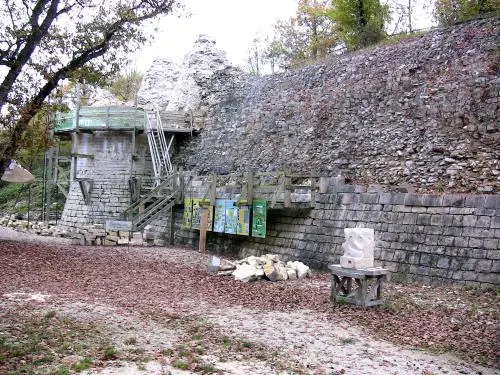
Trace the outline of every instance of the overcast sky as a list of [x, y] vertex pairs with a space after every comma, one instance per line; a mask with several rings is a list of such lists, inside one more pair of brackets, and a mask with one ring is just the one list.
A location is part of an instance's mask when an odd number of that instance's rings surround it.
[[136, 67], [143, 71], [147, 69], [154, 58], [160, 56], [180, 60], [192, 47], [197, 35], [202, 34], [207, 34], [214, 37], [219, 48], [225, 50], [230, 61], [237, 65], [244, 65], [248, 49], [257, 33], [270, 34], [273, 24], [280, 19], [286, 19], [295, 14], [297, 0], [184, 0], [185, 11], [191, 13], [191, 17], [181, 17], [171, 16], [164, 18], [158, 26], [158, 32], [152, 46], [146, 46], [138, 55], [136, 59]]
[[[218, 47], [225, 50], [230, 61], [236, 65], [245, 65], [249, 47], [257, 34], [264, 36], [272, 34], [272, 25], [278, 20], [287, 19], [295, 14], [297, 6], [297, 0], [183, 0], [185, 7], [184, 13], [191, 13], [191, 17], [181, 16], [170, 16], [165, 18], [157, 25], [158, 29], [155, 40], [152, 45], [145, 46], [135, 57], [135, 64], [138, 69], [145, 72], [156, 57], [166, 57], [180, 61], [183, 57], [192, 47], [197, 35], [202, 34], [207, 34], [215, 38]], [[417, 4], [415, 7], [414, 28], [425, 28], [431, 25], [430, 16], [423, 11], [422, 7]], [[408, 0], [390, 0], [394, 1], [402, 1], [406, 4]], [[417, 0], [420, 2], [429, 0]]]

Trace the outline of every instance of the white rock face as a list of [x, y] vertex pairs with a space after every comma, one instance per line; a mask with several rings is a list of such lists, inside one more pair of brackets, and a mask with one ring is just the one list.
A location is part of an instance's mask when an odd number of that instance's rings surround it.
[[207, 94], [210, 79], [216, 71], [224, 69], [230, 66], [224, 51], [216, 48], [214, 39], [206, 35], [198, 35], [192, 50], [186, 54], [183, 61], [180, 65], [166, 58], [156, 58], [144, 77], [138, 95], [138, 104], [142, 106], [151, 107], [157, 106], [160, 110], [179, 111], [198, 110], [203, 96]]
[[340, 257], [340, 263], [342, 267], [355, 269], [370, 268], [374, 266], [374, 229], [370, 228], [345, 228], [344, 231], [346, 241], [341, 245], [344, 250], [344, 255]]
[[133, 103], [126, 103], [120, 100], [116, 97], [109, 91], [105, 89], [97, 87], [92, 87], [94, 88], [90, 88], [90, 91], [88, 99], [88, 105], [93, 107], [110, 106], [119, 106], [127, 104], [128, 105], [133, 105]]
[[171, 99], [167, 106], [167, 110], [183, 111], [194, 110], [198, 109], [201, 101], [203, 91], [212, 76], [216, 71], [225, 69], [230, 66], [224, 51], [216, 48], [215, 43], [215, 39], [206, 35], [199, 35], [194, 44], [192, 51], [185, 56], [178, 81], [171, 95]]
[[153, 61], [151, 66], [145, 74], [138, 92], [138, 104], [144, 106], [157, 106], [164, 111], [169, 103], [180, 76], [181, 74], [181, 66], [167, 58], [158, 58]]

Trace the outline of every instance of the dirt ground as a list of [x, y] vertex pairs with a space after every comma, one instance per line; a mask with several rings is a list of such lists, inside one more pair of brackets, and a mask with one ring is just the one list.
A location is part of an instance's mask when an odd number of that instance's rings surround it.
[[385, 305], [365, 309], [347, 305], [333, 305], [329, 300], [329, 275], [315, 273], [312, 278], [274, 283], [262, 280], [247, 284], [206, 272], [209, 257], [192, 250], [177, 248], [126, 247], [92, 247], [72, 246], [66, 240], [35, 236], [0, 228], [0, 374], [71, 374], [188, 374], [195, 373], [256, 374], [420, 374], [499, 374], [499, 298], [496, 292], [387, 283]]

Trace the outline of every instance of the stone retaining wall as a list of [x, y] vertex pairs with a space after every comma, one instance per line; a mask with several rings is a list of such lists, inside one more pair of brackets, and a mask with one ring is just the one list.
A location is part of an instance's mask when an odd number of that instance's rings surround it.
[[499, 110], [500, 81], [498, 77], [498, 31], [500, 27], [500, 16], [443, 28], [392, 44], [372, 47], [353, 53], [329, 57], [302, 68], [263, 77], [247, 78], [230, 69], [216, 71], [206, 98], [211, 109], [205, 128], [199, 135], [179, 143], [173, 161], [187, 170], [197, 169], [203, 173], [215, 172], [219, 174], [238, 171], [273, 171], [288, 167], [294, 172], [308, 172], [314, 170], [323, 175], [343, 175], [360, 184], [376, 183], [391, 186], [394, 192], [402, 185], [410, 185], [418, 192], [441, 191], [452, 193], [472, 192], [482, 194], [494, 194], [500, 191]]
[[[270, 253], [277, 253], [290, 260], [299, 260], [317, 269], [325, 269], [328, 264], [337, 263], [342, 252], [341, 244], [344, 240], [343, 228], [348, 227], [367, 227], [375, 229], [376, 242], [375, 259], [377, 264], [392, 270], [392, 279], [430, 284], [458, 284], [485, 287], [492, 287], [500, 284], [500, 196], [482, 195], [425, 195], [394, 193], [365, 193], [362, 188], [351, 185], [339, 185], [332, 187], [324, 194], [319, 194], [315, 209], [299, 209], [269, 210], [267, 238], [261, 239], [208, 232], [208, 250], [240, 257]], [[182, 209], [176, 212], [176, 243], [198, 246], [198, 231], [182, 231]]]

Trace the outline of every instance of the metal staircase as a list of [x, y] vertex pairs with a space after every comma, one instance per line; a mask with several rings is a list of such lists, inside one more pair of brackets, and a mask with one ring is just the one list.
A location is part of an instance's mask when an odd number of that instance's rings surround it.
[[142, 197], [127, 208], [122, 215], [122, 219], [132, 223], [132, 231], [140, 231], [163, 211], [170, 209], [177, 203], [180, 197], [180, 190], [177, 186], [176, 181], [177, 175], [170, 175], [167, 179], [163, 180], [161, 184], [152, 189], [149, 193]]
[[174, 138], [174, 134], [171, 134], [168, 142], [167, 142], [161, 120], [159, 110], [156, 109], [152, 111], [146, 111], [146, 131], [151, 155], [155, 180], [155, 186], [161, 185], [162, 181], [172, 175], [173, 169], [170, 158], [170, 151]]
[[132, 231], [141, 231], [148, 224], [157, 217], [160, 213], [172, 208], [178, 202], [181, 193], [176, 180], [178, 176], [174, 172], [170, 158], [170, 151], [173, 143], [174, 135], [170, 133], [168, 143], [160, 116], [159, 109], [151, 111], [146, 111], [146, 123], [145, 128], [148, 140], [153, 167], [154, 175], [154, 182], [153, 189], [133, 203], [122, 213], [122, 220], [130, 221], [132, 225]]

